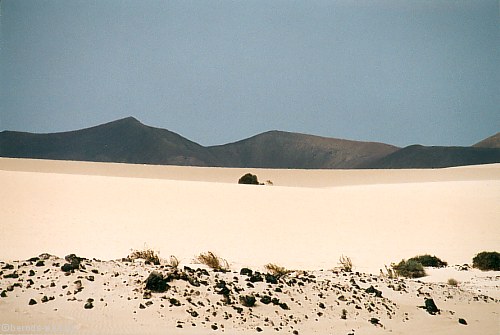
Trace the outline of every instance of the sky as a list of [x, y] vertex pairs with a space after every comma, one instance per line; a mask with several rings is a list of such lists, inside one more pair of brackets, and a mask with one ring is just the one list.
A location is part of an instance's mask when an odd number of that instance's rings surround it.
[[500, 16], [498, 0], [414, 0], [300, 1], [288, 0], [208, 1], [134, 0], [0, 0], [0, 129], [45, 133], [81, 129], [132, 115], [145, 124], [168, 129], [203, 145], [213, 145], [234, 142], [271, 129], [357, 140], [383, 142], [403, 147], [412, 144], [435, 145], [470, 145], [500, 131]]

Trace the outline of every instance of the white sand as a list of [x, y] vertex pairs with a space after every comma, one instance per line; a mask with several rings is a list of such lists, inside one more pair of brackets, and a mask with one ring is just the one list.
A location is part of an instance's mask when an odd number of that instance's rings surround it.
[[[424, 253], [434, 254], [452, 264], [471, 263], [474, 254], [486, 250], [498, 250], [500, 243], [500, 164], [433, 170], [285, 170], [172, 167], [9, 159], [0, 159], [0, 254], [3, 261], [25, 259], [46, 252], [60, 256], [75, 253], [81, 256], [106, 260], [126, 257], [132, 248], [141, 249], [145, 244], [160, 251], [160, 256], [176, 255], [183, 263], [190, 263], [196, 254], [210, 250], [227, 259], [236, 271], [242, 266], [260, 269], [271, 261], [292, 269], [334, 269], [341, 254], [352, 257], [355, 271], [377, 274], [384, 265]], [[406, 302], [393, 300], [412, 311], [415, 325], [392, 325], [394, 333], [408, 333], [409, 329], [422, 333], [445, 334], [455, 319], [427, 322], [415, 307], [416, 301], [414, 297]], [[473, 334], [472, 329], [480, 329], [484, 335], [498, 332], [498, 306], [487, 305], [468, 310], [465, 298], [462, 305], [452, 307], [480, 320], [477, 327], [455, 329], [454, 333]], [[498, 298], [498, 273], [493, 273], [485, 289], [482, 281], [475, 283], [478, 273], [472, 271], [468, 278], [455, 278], [466, 282], [463, 287], [475, 292], [482, 287], [492, 296]], [[256, 173], [261, 181], [272, 180], [275, 186], [237, 185], [238, 177], [247, 172]], [[445, 282], [449, 276], [461, 276], [457, 271], [428, 277], [426, 281]], [[316, 328], [312, 326], [306, 333], [323, 333], [333, 324], [326, 322]], [[110, 325], [96, 333], [110, 333]], [[29, 313], [25, 316], [39, 320]]]

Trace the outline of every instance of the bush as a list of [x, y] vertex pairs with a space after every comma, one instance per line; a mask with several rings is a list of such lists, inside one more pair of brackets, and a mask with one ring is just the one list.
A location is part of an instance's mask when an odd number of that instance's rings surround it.
[[247, 173], [239, 179], [238, 183], [241, 184], [247, 184], [256, 185], [260, 185], [260, 183], [258, 181], [258, 180], [257, 176], [250, 173]]
[[276, 277], [281, 277], [286, 275], [290, 273], [291, 271], [286, 269], [286, 268], [279, 266], [275, 264], [270, 263], [266, 265], [265, 264], [265, 268], [268, 273]]
[[339, 259], [339, 264], [345, 272], [351, 272], [352, 270], [353, 265], [351, 259], [348, 257], [342, 255]]
[[178, 268], [178, 267], [180, 263], [178, 259], [175, 255], [171, 255], [169, 260], [168, 265], [174, 268]]
[[422, 255], [411, 258], [408, 260], [416, 261], [423, 265], [425, 267], [435, 267], [439, 268], [441, 267], [445, 267], [448, 265], [447, 262], [443, 261], [437, 257], [426, 254], [427, 255]]
[[458, 281], [453, 278], [449, 278], [447, 283], [449, 284], [447, 285], [454, 286], [458, 286]]
[[144, 250], [135, 250], [127, 257], [132, 260], [140, 258], [145, 260], [147, 264], [148, 263], [151, 263], [155, 265], [160, 265], [160, 261], [159, 257], [155, 251], [149, 248], [145, 248]]
[[425, 276], [426, 274], [422, 264], [414, 260], [403, 260], [398, 264], [393, 264], [392, 267], [398, 276], [401, 276], [409, 278], [419, 278]]
[[229, 268], [228, 262], [224, 259], [217, 256], [212, 252], [208, 251], [210, 252], [200, 254], [196, 259], [199, 263], [206, 265], [215, 270], [220, 271], [227, 271]]
[[479, 269], [483, 271], [493, 270], [496, 271], [500, 271], [500, 253], [496, 252], [485, 252], [487, 251], [477, 254], [473, 259], [473, 267]]

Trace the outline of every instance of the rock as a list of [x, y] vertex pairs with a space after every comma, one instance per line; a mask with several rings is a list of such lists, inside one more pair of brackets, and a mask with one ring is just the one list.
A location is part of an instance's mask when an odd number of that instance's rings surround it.
[[74, 270], [73, 266], [71, 264], [67, 263], [65, 263], [62, 267], [61, 265], [61, 270], [65, 272], [70, 272]]
[[146, 299], [151, 299], [152, 295], [151, 291], [147, 290], [143, 293], [143, 298]]
[[437, 307], [433, 299], [425, 299], [425, 306], [424, 308], [429, 314], [434, 315], [440, 311]]
[[92, 283], [95, 279], [93, 275], [90, 275], [85, 278], [89, 281], [92, 281]]
[[43, 260], [39, 260], [35, 265], [36, 267], [40, 267], [45, 265], [45, 264]]
[[376, 318], [372, 317], [369, 321], [374, 325], [378, 325], [380, 320]]
[[14, 269], [14, 266], [12, 265], [7, 263], [6, 265], [1, 268], [5, 270], [10, 270]]
[[258, 272], [256, 272], [256, 273], [252, 275], [249, 277], [249, 281], [253, 283], [258, 282], [263, 282], [264, 279], [263, 279], [262, 275]]
[[0, 297], [5, 298], [7, 297], [7, 294], [5, 290], [4, 290], [0, 293]]
[[141, 303], [139, 306], [140, 309], [145, 309], [146, 307]]
[[167, 283], [167, 278], [164, 277], [161, 273], [154, 271], [150, 273], [150, 274], [146, 280], [146, 289], [147, 289], [153, 292], [163, 292], [167, 291], [170, 287]]
[[254, 296], [248, 295], [244, 295], [239, 297], [239, 300], [242, 305], [246, 307], [252, 307], [255, 305], [256, 299]]
[[258, 332], [262, 332], [264, 330], [262, 328], [258, 327], [256, 327], [256, 331]]
[[37, 304], [36, 300], [32, 299], [30, 299], [29, 304], [29, 305], [33, 305]]
[[218, 326], [214, 324], [212, 325], [211, 326], [212, 330], [217, 330], [218, 328]]
[[152, 306], [151, 305], [154, 303], [152, 301], [148, 301], [145, 303], [146, 307]]
[[240, 271], [240, 275], [252, 276], [253, 272], [251, 269], [247, 268], [242, 268]]
[[265, 295], [261, 297], [260, 302], [267, 305], [268, 304], [272, 302], [272, 300], [270, 296], [266, 295]]
[[181, 305], [180, 301], [174, 298], [170, 298], [169, 300], [170, 304], [172, 304], [174, 306], [181, 306]]
[[34, 276], [36, 274], [34, 270], [30, 270], [29, 272], [29, 276]]
[[320, 302], [318, 306], [322, 309], [325, 309], [327, 307], [323, 304], [325, 303]]
[[279, 303], [279, 306], [284, 310], [288, 310], [290, 309], [287, 304], [283, 302], [284, 303]]
[[467, 323], [465, 319], [461, 318], [460, 317], [458, 321], [460, 324], [467, 325]]
[[92, 303], [93, 302], [87, 301], [85, 305], [84, 306], [85, 309], [92, 309], [94, 307]]
[[274, 276], [270, 274], [266, 274], [265, 277], [266, 283], [274, 284], [278, 284], [278, 279]]
[[42, 303], [45, 303], [49, 301], [48, 297], [47, 296], [43, 296], [41, 300]]
[[13, 272], [13, 273], [2, 276], [5, 278], [19, 278], [19, 275], [15, 272]]
[[364, 291], [371, 294], [372, 293], [376, 294], [375, 295], [375, 297], [382, 297], [382, 293], [381, 291], [374, 288], [373, 285], [371, 286]]

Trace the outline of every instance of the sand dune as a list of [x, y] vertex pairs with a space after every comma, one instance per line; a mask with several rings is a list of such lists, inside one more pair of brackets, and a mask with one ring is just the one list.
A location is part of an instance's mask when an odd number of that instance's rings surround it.
[[[342, 254], [352, 257], [355, 271], [377, 275], [384, 265], [424, 253], [435, 254], [451, 264], [471, 263], [472, 257], [480, 251], [497, 249], [500, 244], [500, 164], [493, 165], [433, 170], [362, 171], [234, 169], [174, 167], [0, 159], [0, 219], [2, 226], [0, 237], [0, 252], [3, 261], [26, 259], [44, 252], [60, 256], [75, 253], [80, 256], [110, 260], [126, 257], [132, 248], [141, 249], [145, 244], [160, 251], [160, 256], [176, 255], [184, 264], [190, 264], [195, 255], [210, 249], [229, 261], [231, 268], [237, 271], [243, 266], [262, 270], [263, 265], [272, 262], [289, 268], [316, 271], [333, 269]], [[478, 327], [487, 335], [496, 333], [493, 312], [499, 305], [473, 305], [480, 309], [467, 310], [467, 302], [474, 297], [464, 295], [461, 307], [453, 306], [472, 318], [482, 308], [487, 308]], [[472, 271], [472, 277], [466, 279], [470, 293], [478, 290], [473, 281], [488, 276], [490, 283], [487, 293], [498, 298], [498, 273], [485, 275]], [[253, 186], [236, 184], [237, 179], [245, 172], [255, 172], [261, 181], [272, 180], [275, 186]], [[450, 318], [436, 324], [419, 321], [413, 326], [428, 325], [424, 333], [444, 334], [452, 322]], [[416, 320], [421, 320], [415, 306], [418, 295], [412, 295], [407, 302], [395, 298], [390, 300], [410, 310]], [[321, 326], [307, 325], [304, 333], [320, 333], [338, 323], [323, 321]], [[402, 324], [392, 324], [391, 329], [396, 333], [406, 333], [415, 327]], [[444, 282], [449, 274], [428, 277], [430, 281]], [[39, 321], [43, 314], [36, 316], [26, 312], [25, 316]], [[469, 327], [454, 333], [472, 333]], [[96, 333], [110, 333], [109, 327]], [[249, 330], [236, 327], [234, 332]], [[0, 306], [6, 302], [0, 299]]]

